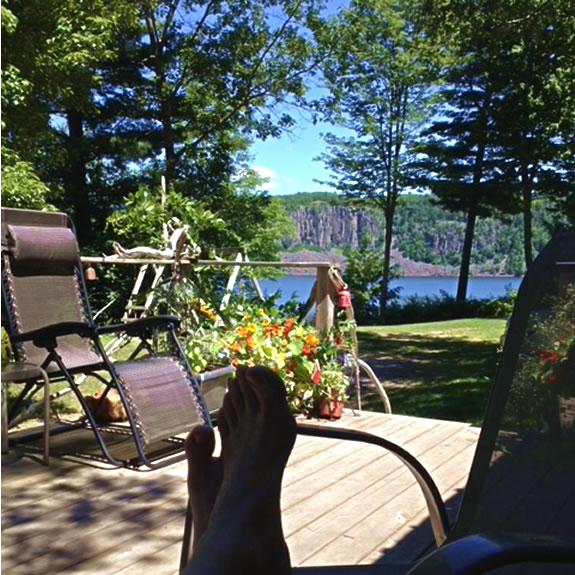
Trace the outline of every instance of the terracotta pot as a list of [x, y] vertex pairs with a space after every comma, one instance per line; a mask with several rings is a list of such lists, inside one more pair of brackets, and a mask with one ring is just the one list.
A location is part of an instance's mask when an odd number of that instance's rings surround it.
[[342, 415], [344, 405], [344, 401], [337, 399], [337, 393], [333, 393], [331, 398], [322, 397], [315, 401], [315, 407], [318, 417], [328, 419], [339, 419]]

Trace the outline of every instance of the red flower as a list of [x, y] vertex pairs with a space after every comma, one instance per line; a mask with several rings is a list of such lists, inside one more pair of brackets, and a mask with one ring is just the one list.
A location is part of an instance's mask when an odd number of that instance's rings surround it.
[[547, 378], [550, 383], [555, 383], [557, 379], [557, 376], [554, 374], [549, 374]]
[[560, 357], [558, 353], [556, 352], [549, 355], [545, 358], [545, 361], [549, 362], [553, 362], [558, 360]]
[[284, 323], [283, 335], [286, 336], [291, 332], [295, 323], [295, 319], [291, 318], [288, 318]]
[[306, 356], [309, 356], [311, 352], [311, 348], [306, 344], [305, 343], [302, 347], [302, 354]]
[[316, 385], [320, 382], [322, 375], [321, 369], [320, 368], [319, 363], [317, 360], [314, 362], [314, 366], [311, 378], [313, 384]]

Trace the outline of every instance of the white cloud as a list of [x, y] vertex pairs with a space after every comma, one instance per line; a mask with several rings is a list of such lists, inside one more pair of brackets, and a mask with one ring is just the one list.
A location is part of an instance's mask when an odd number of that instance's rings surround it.
[[260, 187], [263, 189], [268, 191], [276, 189], [279, 187], [279, 183], [277, 180], [278, 176], [274, 171], [269, 168], [265, 166], [252, 166], [252, 169], [261, 177], [265, 180]]

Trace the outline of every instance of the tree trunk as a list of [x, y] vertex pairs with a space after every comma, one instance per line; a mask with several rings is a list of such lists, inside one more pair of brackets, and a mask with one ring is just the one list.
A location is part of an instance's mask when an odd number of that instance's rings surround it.
[[523, 215], [524, 239], [524, 254], [526, 267], [528, 270], [533, 260], [532, 241], [532, 199], [531, 182], [527, 172], [528, 172], [527, 167], [522, 168], [522, 193]]
[[175, 142], [172, 118], [171, 86], [167, 85], [164, 61], [165, 37], [173, 22], [173, 18], [179, 3], [179, 0], [173, 0], [169, 4], [163, 30], [158, 29], [156, 21], [152, 13], [146, 16], [146, 22], [154, 64], [156, 95], [160, 104], [160, 119], [162, 126], [163, 145], [165, 154], [165, 170], [166, 186], [170, 183], [175, 175], [176, 163]]
[[382, 324], [384, 321], [387, 304], [388, 294], [388, 289], [390, 277], [391, 248], [393, 233], [393, 222], [394, 208], [388, 208], [385, 212], [385, 226], [384, 247], [383, 270], [382, 279], [380, 284], [379, 305], [379, 319]]
[[73, 220], [75, 225], [79, 246], [85, 245], [91, 233], [91, 209], [86, 180], [86, 165], [84, 149], [83, 117], [81, 112], [73, 110], [67, 110], [67, 120], [69, 136], [68, 141], [68, 153], [70, 161], [70, 170], [66, 188], [67, 197], [73, 209]]
[[163, 132], [163, 139], [166, 162], [165, 175], [167, 186], [172, 181], [175, 175], [176, 159], [172, 121], [171, 103], [167, 97], [163, 95], [163, 89], [164, 81], [163, 78], [158, 81], [158, 93], [161, 100], [161, 117]]
[[456, 297], [456, 302], [465, 302], [466, 300], [473, 240], [477, 215], [478, 201], [477, 190], [483, 177], [483, 167], [486, 147], [489, 111], [491, 96], [491, 92], [486, 92], [484, 98], [480, 113], [480, 121], [478, 137], [478, 146], [474, 164], [473, 183], [474, 188], [472, 192], [472, 198], [468, 209], [464, 240]]
[[460, 268], [456, 298], [456, 302], [464, 302], [466, 298], [468, 283], [472, 246], [474, 235], [474, 231], [476, 220], [476, 202], [473, 202], [468, 210]]

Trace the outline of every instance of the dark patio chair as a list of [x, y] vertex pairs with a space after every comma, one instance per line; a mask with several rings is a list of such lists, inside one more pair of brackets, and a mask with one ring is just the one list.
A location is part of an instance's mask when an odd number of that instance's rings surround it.
[[[52, 382], [65, 381], [75, 393], [83, 412], [80, 420], [59, 425], [52, 429], [51, 452], [105, 460], [112, 465], [160, 467], [184, 458], [183, 440], [177, 437], [200, 423], [209, 424], [209, 417], [195, 377], [191, 372], [176, 336], [179, 319], [172, 317], [151, 317], [118, 326], [99, 327], [95, 324], [89, 308], [75, 234], [66, 214], [2, 208], [2, 287], [3, 323], [8, 331], [17, 359], [35, 364], [45, 369]], [[125, 332], [138, 342], [127, 361], [112, 362], [104, 350], [100, 336]], [[127, 423], [99, 424], [94, 415], [112, 388], [117, 391], [127, 417]], [[76, 378], [79, 374], [93, 376], [106, 385], [99, 403], [90, 409]], [[33, 381], [24, 386], [9, 415], [12, 420], [20, 406], [36, 392], [39, 386]], [[164, 350], [156, 351], [160, 342]]]
[[[294, 568], [293, 572], [311, 575], [407, 573], [413, 567], [412, 574], [445, 573], [481, 573], [493, 568], [512, 564], [513, 573], [575, 573], [575, 233], [561, 233], [551, 240], [533, 263], [521, 283], [467, 483], [455, 523], [449, 525], [445, 506], [431, 477], [413, 457], [399, 447], [368, 433], [297, 425], [299, 434], [329, 437], [372, 443], [388, 449], [403, 460], [416, 476], [425, 496], [437, 550], [428, 549], [419, 565], [366, 565], [354, 566]], [[189, 558], [192, 517], [188, 510], [181, 565], [185, 566]], [[552, 568], [542, 563], [557, 563]]]

